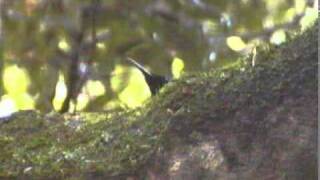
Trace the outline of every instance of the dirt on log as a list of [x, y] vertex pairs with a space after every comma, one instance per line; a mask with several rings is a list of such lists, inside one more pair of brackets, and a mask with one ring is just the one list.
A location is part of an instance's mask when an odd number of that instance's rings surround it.
[[317, 75], [318, 59], [317, 54], [318, 24], [281, 46], [258, 49], [256, 56], [238, 60], [227, 68], [189, 75], [166, 86], [161, 93], [148, 102], [145, 106], [133, 111], [118, 111], [94, 114], [86, 113], [70, 117], [51, 114], [43, 115], [33, 112], [20, 112], [0, 122], [0, 179], [122, 179], [131, 180], [138, 179], [165, 180], [169, 179], [178, 180], [220, 179], [225, 180], [275, 180], [288, 179], [292, 180], [317, 179]]

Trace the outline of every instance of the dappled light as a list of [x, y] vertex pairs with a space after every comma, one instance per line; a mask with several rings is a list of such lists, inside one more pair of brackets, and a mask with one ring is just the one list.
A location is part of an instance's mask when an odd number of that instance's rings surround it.
[[151, 96], [148, 85], [140, 72], [124, 63], [126, 57], [132, 57], [144, 66], [152, 73], [171, 79], [178, 79], [184, 74], [210, 68], [219, 68], [233, 64], [238, 57], [250, 54], [256, 46], [266, 43], [280, 45], [288, 40], [287, 34], [294, 30], [305, 29], [312, 24], [317, 16], [317, 3], [303, 0], [285, 1], [279, 1], [267, 0], [256, 2], [249, 0], [233, 2], [223, 1], [185, 1], [174, 2], [162, 0], [155, 2], [130, 1], [126, 2], [110, 1], [95, 1], [89, 2], [60, 0], [55, 2], [31, 0], [23, 1], [6, 1], [1, 4], [5, 9], [0, 22], [0, 42], [4, 42], [0, 57], [4, 64], [0, 66], [2, 74], [0, 92], [13, 103], [16, 110], [40, 107], [47, 112], [63, 110], [72, 111], [68, 104], [78, 110], [93, 109], [100, 110], [118, 107], [134, 108], [143, 105]]
[[56, 88], [55, 91], [55, 95], [53, 101], [53, 105], [56, 110], [61, 108], [64, 98], [65, 99], [67, 92], [66, 86], [65, 83], [64, 78], [61, 73], [59, 76], [59, 77], [58, 81], [55, 88]]
[[[119, 101], [128, 107], [136, 107], [141, 105], [150, 95], [147, 85], [144, 81], [144, 78], [140, 71], [135, 68], [129, 68], [129, 70], [130, 75], [129, 79], [124, 82], [121, 76], [123, 76], [125, 72], [125, 69], [128, 69], [127, 67], [117, 66], [114, 71], [114, 75], [111, 79], [111, 86], [113, 90], [119, 93]], [[120, 87], [124, 84], [122, 83], [127, 83], [126, 87]]]
[[172, 73], [174, 78], [179, 78], [182, 74], [184, 66], [184, 64], [183, 60], [176, 57], [173, 60], [171, 68], [172, 69]]
[[151, 95], [149, 90], [148, 89], [147, 85], [144, 80], [143, 75], [137, 70], [135, 69], [131, 71], [131, 75], [128, 81], [128, 86], [121, 91], [119, 95], [119, 97], [120, 101], [129, 107], [136, 107], [142, 105], [143, 102]]
[[3, 73], [3, 77], [4, 87], [6, 91], [6, 94], [3, 94], [1, 98], [0, 105], [1, 106], [2, 106], [0, 115], [1, 113], [4, 117], [5, 116], [9, 114], [18, 110], [33, 109], [34, 107], [34, 98], [31, 97], [27, 90], [28, 90], [30, 84], [30, 80], [24, 69], [15, 65], [10, 65], [5, 68]]
[[236, 36], [232, 36], [227, 38], [227, 43], [230, 48], [235, 51], [239, 51], [243, 50], [246, 46], [246, 45], [240, 37]]
[[30, 85], [30, 81], [28, 76], [25, 71], [22, 68], [15, 65], [11, 65], [13, 66], [9, 66], [4, 69], [3, 76], [4, 87], [6, 91], [9, 95], [15, 96], [21, 94], [26, 93], [29, 85]]
[[314, 0], [177, 0], [137, 0], [133, 1], [109, 0], [0, 0], [0, 179], [65, 179], [84, 180], [88, 179], [125, 180], [185, 180], [213, 179], [230, 180], [284, 180], [317, 179], [317, 93], [318, 17], [318, 1]]
[[12, 113], [17, 111], [19, 109], [16, 106], [16, 105], [12, 98], [11, 98], [7, 95], [3, 95], [0, 100], [1, 100], [0, 103], [0, 117], [6, 117], [12, 114]]
[[286, 41], [286, 36], [284, 31], [283, 30], [279, 30], [275, 32], [274, 32], [271, 37], [270, 40], [270, 42], [278, 45]]

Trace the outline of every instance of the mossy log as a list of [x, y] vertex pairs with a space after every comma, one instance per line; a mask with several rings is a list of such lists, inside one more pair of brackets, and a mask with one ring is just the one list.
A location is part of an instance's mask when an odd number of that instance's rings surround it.
[[18, 112], [7, 119], [2, 119], [0, 123], [0, 179], [163, 179], [186, 180], [211, 179], [231, 180], [304, 179], [317, 179], [317, 73], [318, 29], [316, 25], [283, 45], [275, 47], [271, 46], [266, 50], [258, 50], [256, 56], [238, 60], [227, 68], [189, 75], [167, 85], [160, 94], [151, 99], [145, 106], [131, 111], [118, 111], [99, 113], [82, 113], [76, 116], [50, 114], [44, 115], [31, 111]]

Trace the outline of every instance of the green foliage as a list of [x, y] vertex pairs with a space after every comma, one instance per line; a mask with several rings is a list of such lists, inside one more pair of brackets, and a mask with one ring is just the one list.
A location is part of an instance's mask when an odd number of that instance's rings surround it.
[[[75, 52], [76, 36], [81, 31], [84, 35], [83, 47], [79, 55], [81, 62], [90, 64], [90, 80], [99, 82], [104, 86], [99, 89], [105, 94], [91, 94], [96, 87], [88, 86], [83, 88], [78, 99], [78, 109], [99, 111], [117, 106], [135, 107], [141, 105], [150, 95], [146, 86], [141, 83], [143, 79], [127, 67], [123, 60], [125, 56], [133, 57], [156, 73], [171, 77], [180, 75], [181, 66], [174, 66], [174, 59], [182, 59], [184, 72], [200, 71], [212, 67], [219, 68], [234, 62], [240, 56], [250, 54], [255, 46], [264, 42], [268, 42], [270, 38], [272, 43], [278, 44], [283, 43], [287, 32], [300, 27], [305, 28], [312, 22], [317, 15], [317, 11], [306, 0], [282, 1], [267, 0], [259, 1], [250, 0], [242, 1], [208, 0], [204, 1], [171, 1], [167, 0], [151, 1], [142, 0], [134, 1], [120, 1], [100, 0], [98, 6], [94, 6], [95, 1], [72, 1], [60, 0], [56, 1], [18, 0], [12, 0], [1, 4], [3, 11], [1, 18], [0, 39], [3, 39], [0, 54], [1, 62], [9, 66], [0, 65], [0, 72], [14, 64], [25, 70], [30, 83], [22, 96], [15, 95], [11, 98], [15, 102], [17, 109], [22, 109], [34, 107], [42, 111], [50, 111], [61, 106], [62, 102], [60, 97], [65, 97], [66, 91], [60, 90], [55, 91], [57, 83], [64, 86], [69, 80], [68, 74], [71, 54]], [[17, 90], [24, 84], [22, 80], [11, 82], [11, 75], [1, 78], [0, 91], [2, 96], [10, 94], [10, 91]], [[98, 42], [96, 50], [91, 50], [93, 28], [95, 29]], [[17, 84], [5, 92], [1, 91], [4, 84]], [[119, 67], [123, 69], [122, 74], [115, 73]], [[51, 99], [54, 93], [56, 98], [52, 104]], [[111, 87], [116, 80], [117, 88]], [[27, 100], [24, 104], [18, 102]], [[57, 94], [57, 91], [65, 93]]]

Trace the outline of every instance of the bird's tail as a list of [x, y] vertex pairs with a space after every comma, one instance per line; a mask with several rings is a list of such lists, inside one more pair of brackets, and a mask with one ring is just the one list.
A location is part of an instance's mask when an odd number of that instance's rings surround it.
[[148, 75], [150, 76], [151, 74], [147, 69], [133, 59], [129, 57], [125, 58], [131, 63], [143, 73], [143, 74]]

